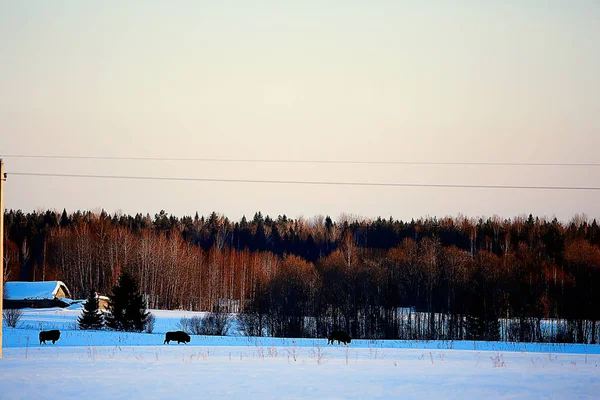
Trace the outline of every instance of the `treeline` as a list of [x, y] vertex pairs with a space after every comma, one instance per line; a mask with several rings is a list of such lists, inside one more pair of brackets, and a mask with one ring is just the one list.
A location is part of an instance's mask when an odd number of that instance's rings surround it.
[[5, 278], [12, 280], [64, 280], [76, 297], [83, 298], [92, 288], [107, 293], [123, 270], [136, 276], [150, 308], [240, 311], [249, 332], [279, 336], [325, 336], [331, 329], [345, 329], [355, 338], [388, 338], [457, 340], [468, 339], [597, 343], [599, 336], [597, 322], [600, 318], [600, 231], [597, 222], [578, 217], [565, 224], [529, 216], [510, 219], [427, 218], [405, 222], [392, 219], [363, 220], [346, 217], [334, 222], [331, 218], [291, 219], [281, 215], [275, 219], [256, 213], [252, 220], [231, 221], [219, 215], [176, 218], [162, 211], [153, 217], [84, 212], [38, 212], [26, 214], [13, 210], [5, 212]]

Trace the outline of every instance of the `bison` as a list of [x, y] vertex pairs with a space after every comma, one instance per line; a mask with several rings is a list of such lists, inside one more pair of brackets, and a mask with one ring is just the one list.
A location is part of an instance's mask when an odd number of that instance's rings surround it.
[[169, 344], [171, 340], [172, 341], [177, 341], [178, 344], [183, 343], [181, 342], [186, 343], [186, 344], [190, 342], [190, 336], [186, 333], [182, 331], [174, 331], [170, 332], [166, 332], [165, 340], [163, 344]]
[[60, 331], [58, 330], [50, 330], [48, 331], [40, 331], [39, 336], [40, 344], [44, 343], [45, 345], [46, 341], [52, 341], [53, 344], [60, 339]]
[[342, 342], [346, 345], [349, 343], [351, 343], [351, 339], [348, 333], [343, 331], [333, 331], [328, 337], [328, 343], [326, 344], [334, 344], [335, 339], [336, 341], [337, 339], [338, 345]]

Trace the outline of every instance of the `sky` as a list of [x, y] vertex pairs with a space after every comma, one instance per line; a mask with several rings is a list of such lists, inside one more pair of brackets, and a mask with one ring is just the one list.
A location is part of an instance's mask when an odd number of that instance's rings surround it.
[[600, 191], [324, 185], [82, 178], [17, 175], [31, 173], [206, 179], [480, 185], [600, 187], [600, 167], [530, 166], [282, 163], [25, 158], [13, 155], [193, 159], [531, 163], [600, 163], [600, 28], [600, 4], [596, 1], [436, 1], [307, 1], [303, 2], [187, 1], [42, 1], [20, 2], [0, 0], [0, 150], [8, 177], [5, 187], [5, 208], [31, 211], [39, 209], [100, 210], [133, 214], [165, 212], [178, 216], [217, 212], [235, 220], [259, 211], [266, 215], [310, 218], [317, 215], [410, 218], [453, 215], [512, 217], [530, 213], [566, 221], [578, 213], [600, 219]]

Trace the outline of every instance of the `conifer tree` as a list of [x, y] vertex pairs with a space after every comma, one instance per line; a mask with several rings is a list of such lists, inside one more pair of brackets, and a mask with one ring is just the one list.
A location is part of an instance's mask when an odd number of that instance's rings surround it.
[[484, 340], [485, 332], [485, 328], [481, 317], [469, 314], [466, 318], [466, 340]]
[[91, 290], [83, 309], [82, 314], [78, 318], [79, 328], [83, 330], [96, 329], [102, 329], [104, 325], [104, 321], [103, 316], [99, 309], [99, 303], [97, 295], [95, 291]]
[[499, 318], [491, 318], [487, 320], [486, 321], [486, 337], [485, 339], [489, 341], [499, 341], [500, 339], [500, 323], [498, 319]]
[[125, 272], [120, 275], [117, 285], [113, 287], [109, 302], [109, 311], [106, 320], [106, 324], [109, 328], [122, 331], [127, 331], [140, 332], [144, 330], [146, 325], [149, 313], [146, 310], [146, 303], [139, 291], [137, 281], [127, 273]]
[[65, 227], [70, 225], [70, 220], [66, 211], [66, 209], [63, 209], [59, 224], [61, 227]]

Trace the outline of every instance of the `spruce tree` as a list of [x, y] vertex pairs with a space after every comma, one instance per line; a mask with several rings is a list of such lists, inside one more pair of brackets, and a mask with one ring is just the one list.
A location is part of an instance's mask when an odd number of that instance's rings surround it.
[[59, 225], [62, 227], [66, 227], [70, 225], [70, 220], [68, 215], [65, 208], [64, 210], [63, 208], [63, 212], [60, 219]]
[[144, 330], [146, 325], [149, 312], [146, 311], [146, 304], [142, 296], [139, 292], [137, 280], [125, 272], [120, 275], [117, 285], [113, 287], [109, 302], [109, 311], [106, 320], [106, 324], [109, 328], [122, 331], [127, 331], [140, 332]]
[[466, 318], [466, 340], [484, 340], [485, 336], [485, 327], [481, 317], [474, 315], [469, 314]]
[[485, 340], [490, 341], [500, 341], [500, 323], [498, 317], [494, 317], [489, 319], [485, 320]]
[[99, 309], [99, 302], [95, 291], [91, 290], [83, 309], [82, 314], [78, 318], [79, 328], [83, 330], [96, 329], [102, 329], [104, 325], [103, 315]]

